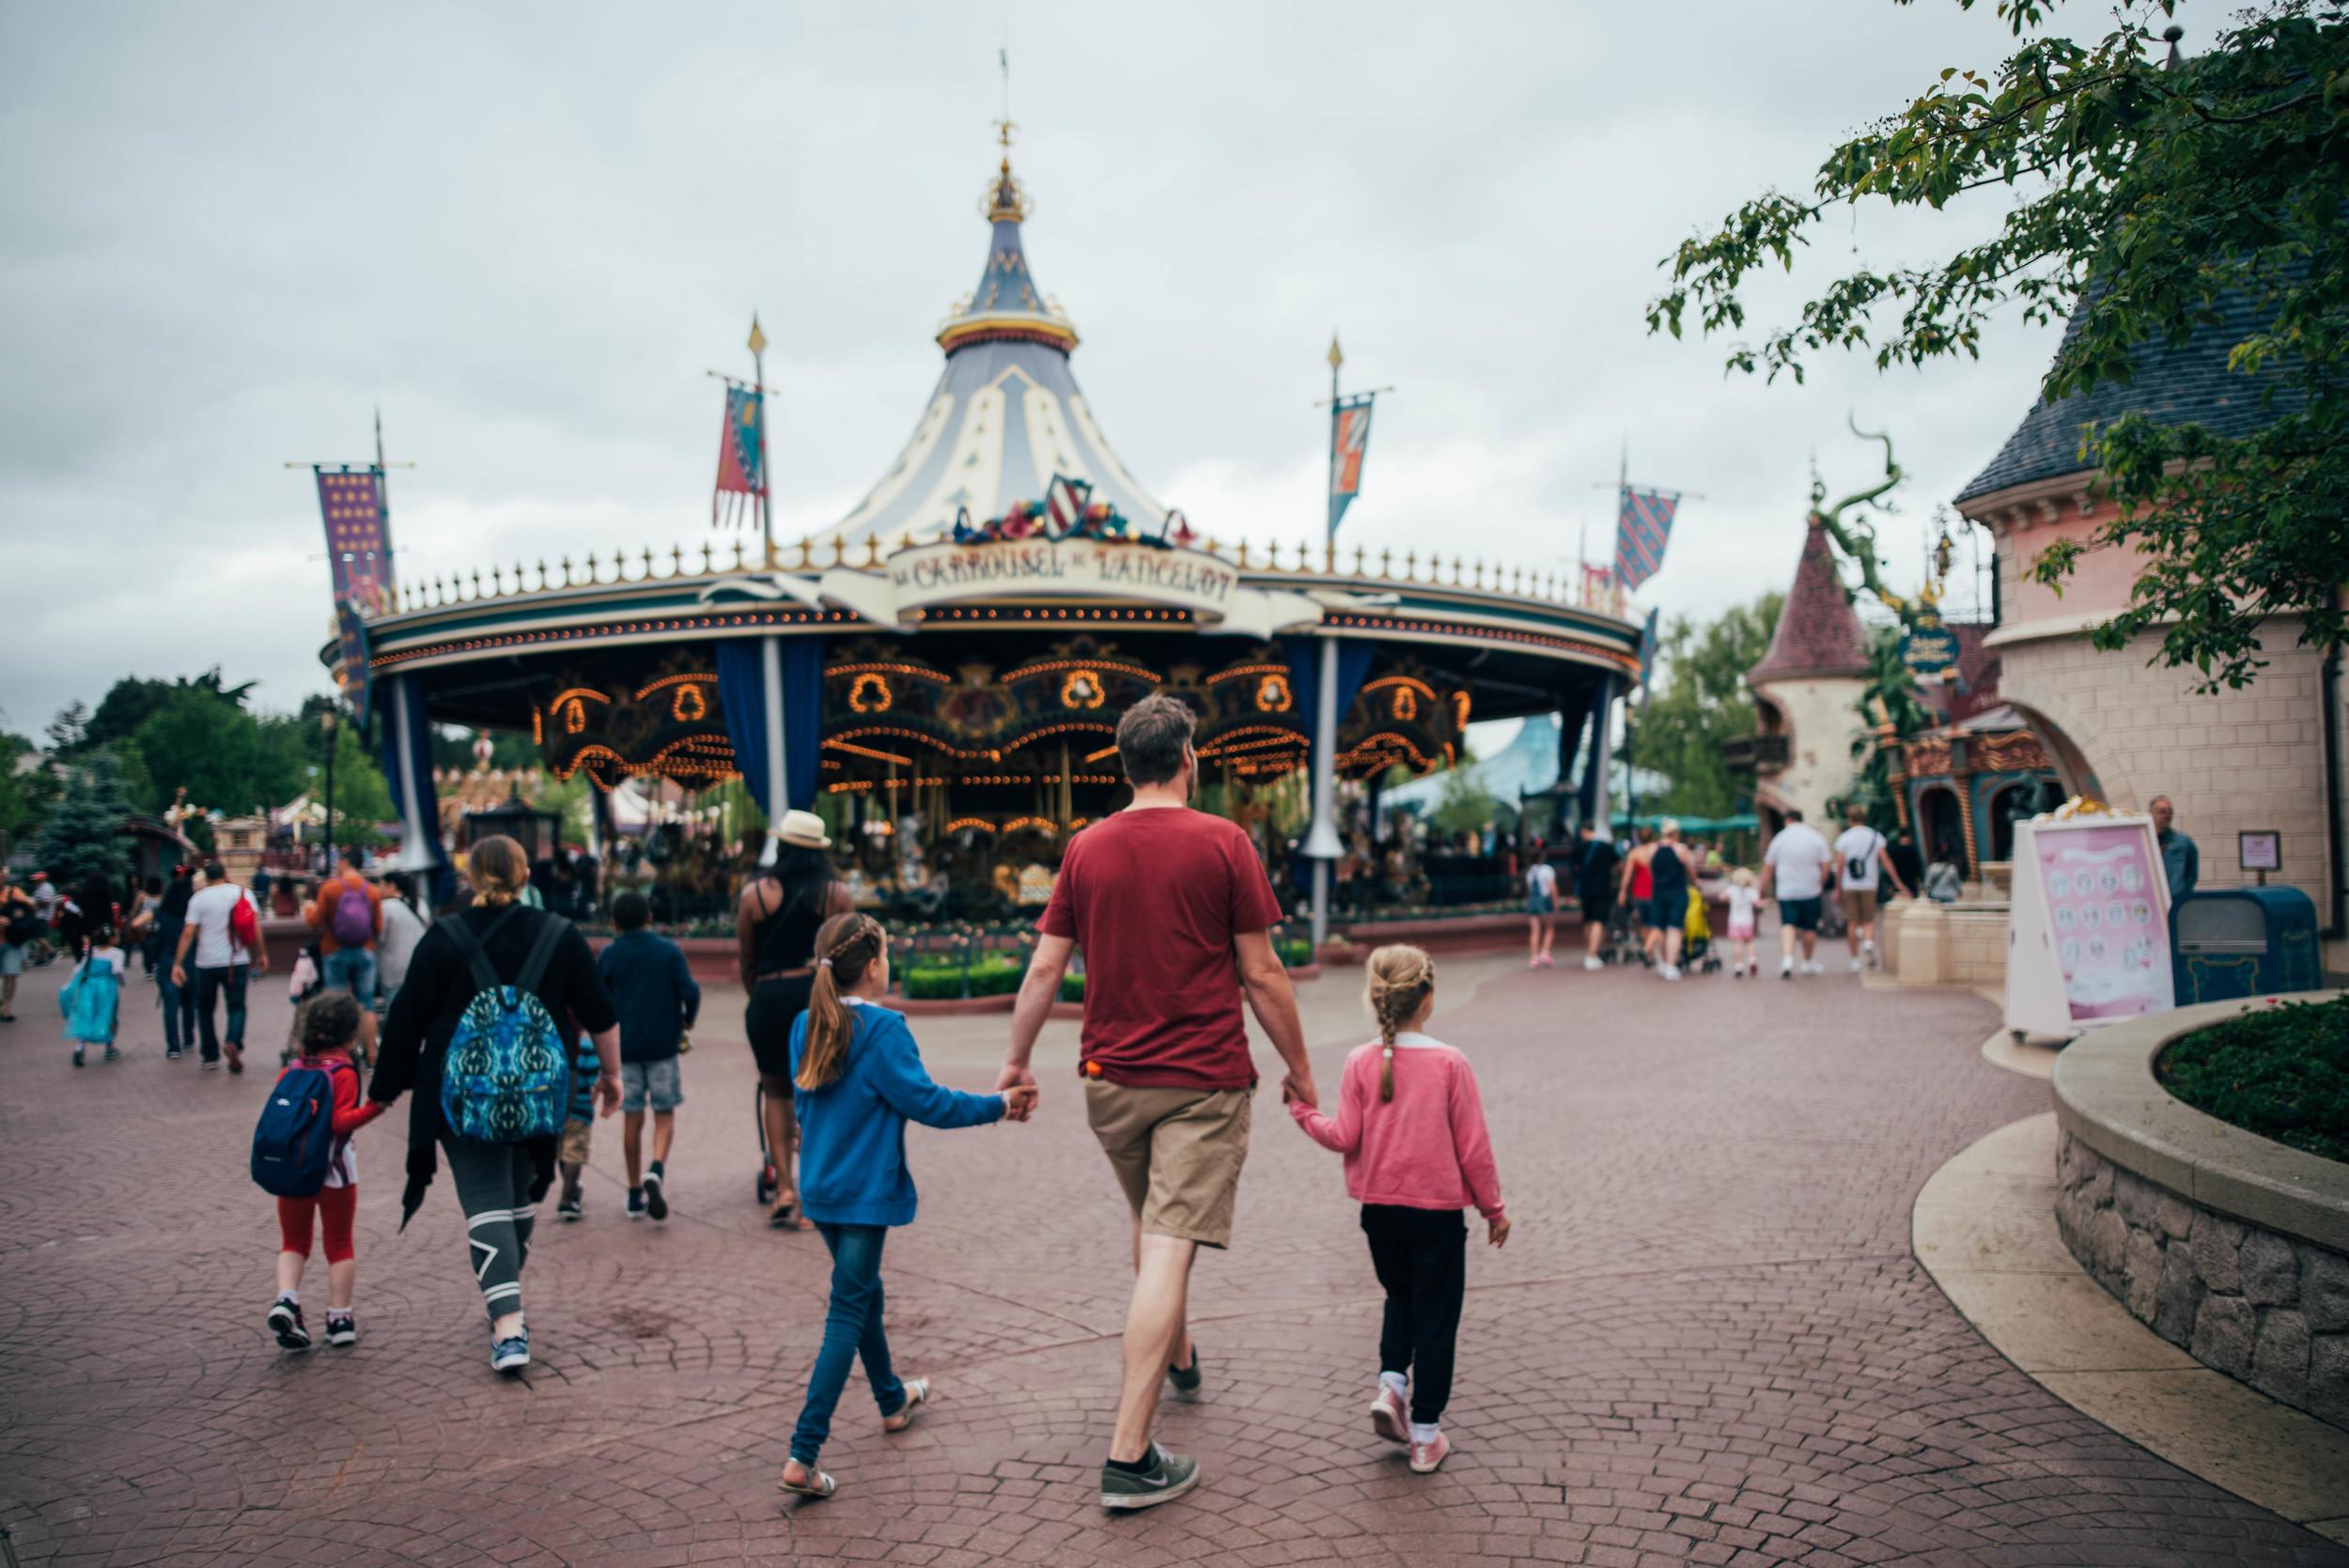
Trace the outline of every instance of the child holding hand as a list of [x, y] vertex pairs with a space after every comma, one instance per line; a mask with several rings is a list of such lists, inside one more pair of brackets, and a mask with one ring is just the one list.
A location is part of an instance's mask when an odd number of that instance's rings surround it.
[[1410, 1469], [1423, 1475], [1439, 1468], [1451, 1448], [1439, 1424], [1451, 1390], [1456, 1332], [1464, 1298], [1466, 1226], [1460, 1211], [1472, 1203], [1487, 1223], [1489, 1245], [1503, 1247], [1510, 1232], [1474, 1074], [1463, 1053], [1421, 1032], [1434, 1009], [1434, 964], [1423, 949], [1400, 944], [1378, 948], [1368, 959], [1366, 1001], [1380, 1029], [1380, 1040], [1359, 1047], [1346, 1058], [1335, 1119], [1294, 1099], [1288, 1108], [1301, 1128], [1322, 1145], [1344, 1155], [1347, 1190], [1362, 1205], [1361, 1221], [1386, 1299], [1379, 1349], [1380, 1374], [1371, 1410], [1373, 1428], [1382, 1438], [1408, 1445]]
[[1754, 948], [1757, 909], [1762, 902], [1755, 874], [1748, 868], [1738, 867], [1731, 874], [1727, 898], [1729, 913], [1727, 932], [1733, 955], [1732, 977], [1739, 978], [1750, 972], [1759, 975]]

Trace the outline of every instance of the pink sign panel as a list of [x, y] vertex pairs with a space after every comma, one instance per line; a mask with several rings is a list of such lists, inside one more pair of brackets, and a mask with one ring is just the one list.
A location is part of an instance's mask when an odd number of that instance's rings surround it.
[[2150, 836], [2141, 825], [2043, 831], [2035, 835], [2039, 870], [2049, 910], [2051, 937], [2072, 1017], [2078, 1020], [2127, 1017], [2172, 1006], [2171, 963], [2158, 873], [2147, 857]]

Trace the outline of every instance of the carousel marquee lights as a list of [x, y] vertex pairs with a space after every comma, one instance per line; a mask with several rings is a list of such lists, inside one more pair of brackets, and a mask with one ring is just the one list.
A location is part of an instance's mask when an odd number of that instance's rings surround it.
[[1064, 679], [1060, 691], [1060, 703], [1066, 708], [1098, 709], [1102, 705], [1106, 694], [1098, 671], [1091, 668], [1079, 667], [1070, 671]]
[[908, 756], [858, 746], [836, 739], [830, 739], [823, 743], [825, 747], [879, 761], [909, 767], [913, 766], [913, 759]]
[[653, 682], [634, 693], [635, 700], [641, 702], [654, 691], [675, 685], [705, 682], [714, 684], [718, 677], [712, 673], [686, 673], [667, 676]]
[[1293, 700], [1285, 673], [1279, 675], [1269, 675], [1263, 677], [1255, 693], [1254, 702], [1259, 710], [1270, 712], [1288, 712], [1292, 709]]
[[855, 675], [848, 699], [848, 706], [857, 713], [876, 713], [885, 711], [893, 705], [894, 697], [886, 680], [879, 674], [868, 671]]
[[826, 668], [822, 674], [828, 679], [836, 676], [878, 675], [926, 680], [941, 686], [952, 686], [952, 679], [940, 672], [923, 665], [901, 663], [866, 662], [833, 665]]

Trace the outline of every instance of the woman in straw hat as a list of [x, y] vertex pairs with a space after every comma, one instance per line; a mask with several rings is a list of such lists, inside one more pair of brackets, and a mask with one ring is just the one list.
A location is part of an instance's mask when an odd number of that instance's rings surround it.
[[[794, 1022], [807, 1007], [816, 971], [814, 944], [817, 931], [830, 917], [853, 911], [852, 892], [833, 872], [827, 851], [831, 842], [821, 819], [810, 812], [792, 810], [771, 831], [778, 848], [772, 863], [759, 865], [743, 889], [738, 908], [740, 975], [750, 994], [744, 1024], [760, 1076], [760, 1115], [771, 1182], [770, 1224], [779, 1229], [813, 1227], [801, 1214], [793, 1172], [797, 1139], [789, 1045]], [[761, 1192], [770, 1193], [770, 1175], [762, 1173]]]

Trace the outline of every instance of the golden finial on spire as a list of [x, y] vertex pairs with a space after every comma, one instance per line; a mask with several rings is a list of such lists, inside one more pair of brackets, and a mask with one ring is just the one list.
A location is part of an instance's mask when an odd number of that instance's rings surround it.
[[761, 354], [768, 342], [754, 312], [750, 334], [746, 346], [755, 355]]
[[1327, 358], [1334, 373], [1344, 363], [1344, 356], [1341, 349], [1337, 334], [1333, 331], [1332, 339]]

